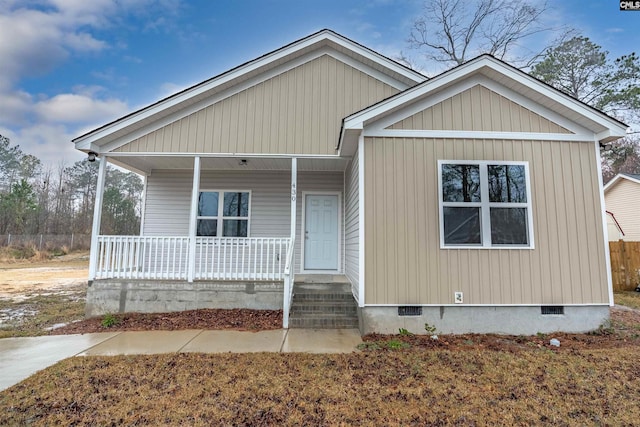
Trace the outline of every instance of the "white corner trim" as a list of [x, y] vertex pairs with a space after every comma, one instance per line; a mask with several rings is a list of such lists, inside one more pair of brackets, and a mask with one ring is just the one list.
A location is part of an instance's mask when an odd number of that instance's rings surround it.
[[358, 283], [359, 287], [358, 296], [358, 303], [359, 307], [364, 307], [365, 301], [365, 222], [365, 159], [364, 152], [365, 148], [364, 139], [364, 135], [361, 133], [358, 139], [358, 174], [359, 228], [358, 233], [359, 243], [359, 255], [358, 260], [359, 264], [358, 271], [359, 276]]
[[614, 299], [612, 279], [611, 265], [609, 244], [608, 237], [608, 232], [606, 208], [602, 175], [602, 170], [600, 154], [599, 140], [595, 139], [594, 142], [594, 148], [595, 160], [597, 164], [598, 185], [601, 207], [600, 205], [603, 236], [604, 244], [605, 266], [606, 270], [609, 304], [612, 308], [614, 305]]

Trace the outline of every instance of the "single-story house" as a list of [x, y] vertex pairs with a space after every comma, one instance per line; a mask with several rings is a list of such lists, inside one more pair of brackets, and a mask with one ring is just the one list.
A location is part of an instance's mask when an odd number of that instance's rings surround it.
[[[361, 332], [397, 333], [399, 327], [423, 334], [427, 323], [441, 332], [491, 332], [515, 334], [595, 329], [608, 318], [612, 295], [599, 154], [600, 146], [625, 135], [626, 125], [491, 56], [483, 55], [430, 79], [331, 30], [322, 30], [139, 110], [74, 139], [76, 148], [101, 159], [94, 219], [87, 315], [121, 311], [161, 311], [211, 307], [283, 308], [283, 326], [288, 328], [292, 298], [318, 282], [338, 283], [357, 306], [357, 319]], [[100, 216], [107, 161], [145, 176], [144, 206], [140, 236], [100, 235]], [[317, 305], [331, 306], [333, 294]]]
[[620, 173], [610, 180], [604, 187], [604, 193], [606, 210], [612, 214], [621, 230], [623, 230], [623, 239], [626, 241], [640, 241], [640, 175]]

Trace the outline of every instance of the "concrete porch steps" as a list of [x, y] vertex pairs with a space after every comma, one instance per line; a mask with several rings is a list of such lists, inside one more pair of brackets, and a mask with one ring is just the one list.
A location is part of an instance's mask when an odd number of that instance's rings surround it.
[[293, 300], [289, 322], [290, 328], [337, 329], [358, 328], [357, 305], [351, 293], [350, 285], [343, 283], [295, 283]]

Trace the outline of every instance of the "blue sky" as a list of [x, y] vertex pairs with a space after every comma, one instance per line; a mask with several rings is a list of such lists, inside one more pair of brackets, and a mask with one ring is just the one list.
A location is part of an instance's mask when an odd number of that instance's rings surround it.
[[[53, 167], [83, 159], [84, 155], [74, 150], [71, 139], [87, 131], [193, 84], [324, 28], [329, 28], [390, 57], [395, 57], [402, 51], [414, 58], [427, 73], [439, 71], [437, 65], [421, 62], [419, 53], [408, 49], [406, 41], [412, 23], [421, 10], [423, 2], [419, 0], [261, 0], [0, 0], [0, 133]], [[552, 26], [568, 25], [577, 29], [617, 57], [640, 47], [640, 12], [621, 12], [617, 0], [551, 0], [552, 9], [544, 18]]]

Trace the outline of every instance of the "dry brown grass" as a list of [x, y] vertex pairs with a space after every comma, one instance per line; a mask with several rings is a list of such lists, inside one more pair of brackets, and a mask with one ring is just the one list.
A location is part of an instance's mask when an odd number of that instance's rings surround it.
[[630, 291], [622, 291], [614, 293], [615, 304], [620, 304], [632, 308], [636, 309], [640, 309], [640, 292]]
[[550, 352], [544, 349], [530, 349], [519, 352], [426, 350], [374, 351], [344, 355], [270, 354], [175, 354], [157, 356], [70, 358], [0, 393], [0, 425], [272, 425], [537, 425], [544, 424], [567, 425], [634, 425], [640, 420], [640, 380], [637, 365], [640, 352], [637, 347], [602, 350]]

